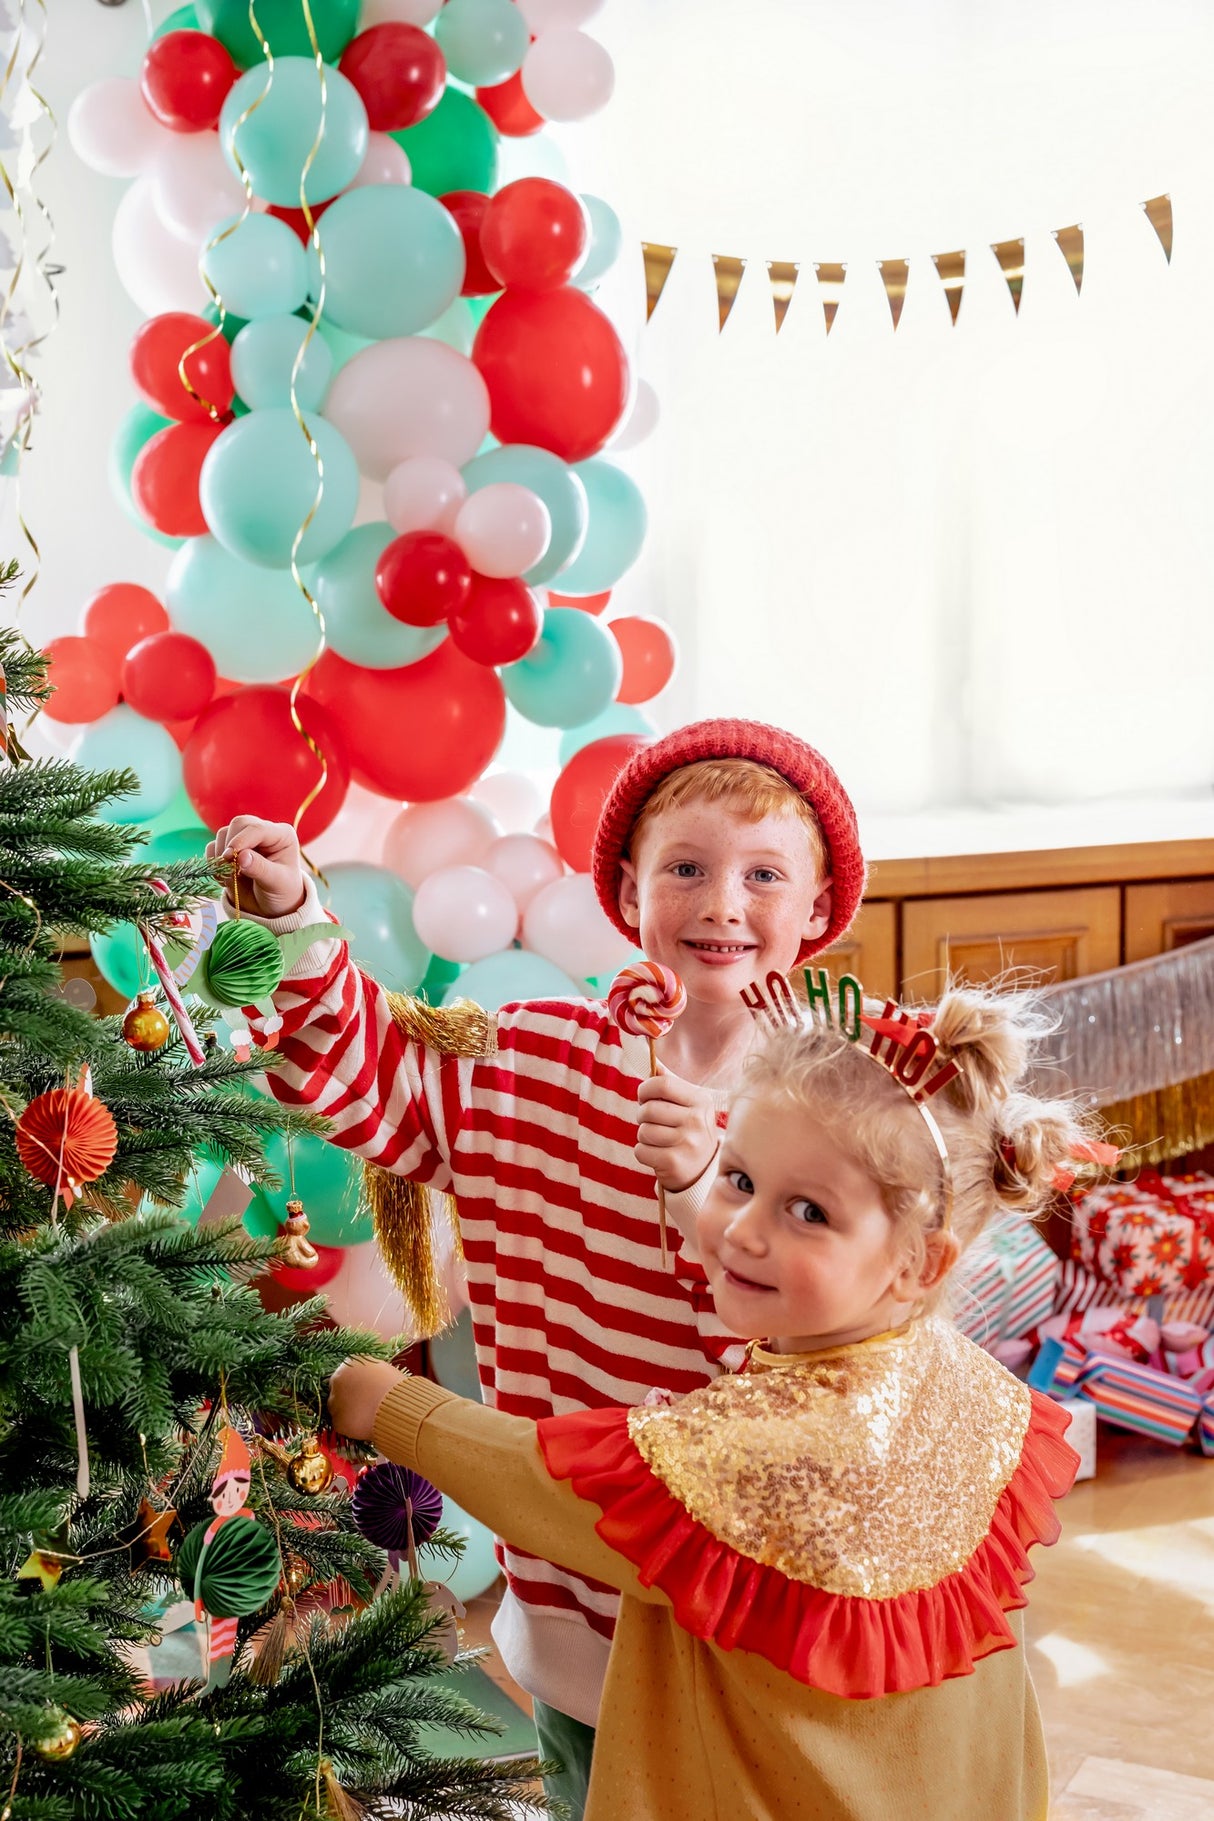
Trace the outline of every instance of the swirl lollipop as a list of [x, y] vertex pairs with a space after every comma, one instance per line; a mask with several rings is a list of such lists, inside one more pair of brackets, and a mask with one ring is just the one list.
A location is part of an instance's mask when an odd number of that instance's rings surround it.
[[[668, 1033], [674, 1021], [686, 1008], [687, 996], [683, 983], [673, 970], [648, 960], [628, 965], [617, 975], [608, 993], [608, 1008], [617, 1025], [626, 1033], [647, 1037], [651, 1077], [657, 1074], [656, 1039]], [[663, 1185], [658, 1182], [659, 1225], [662, 1265], [666, 1267], [668, 1261], [665, 1194]]]

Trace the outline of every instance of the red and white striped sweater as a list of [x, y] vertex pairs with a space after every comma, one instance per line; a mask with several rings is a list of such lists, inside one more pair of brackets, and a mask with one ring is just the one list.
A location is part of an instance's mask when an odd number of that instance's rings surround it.
[[[531, 1418], [641, 1401], [656, 1387], [681, 1395], [740, 1362], [742, 1351], [715, 1316], [702, 1271], [675, 1248], [667, 1271], [661, 1265], [654, 1177], [635, 1162], [637, 1088], [648, 1073], [647, 1043], [621, 1034], [602, 1003], [584, 1000], [535, 1002], [507, 1007], [497, 1017], [497, 1054], [483, 1061], [435, 1055], [401, 1035], [379, 987], [352, 964], [344, 942], [315, 944], [288, 975], [275, 997], [283, 1065], [269, 1074], [278, 1099], [315, 1108], [335, 1123], [335, 1141], [370, 1160], [455, 1196], [465, 1251], [477, 1363], [485, 1403]], [[519, 1551], [498, 1546], [510, 1586], [493, 1632], [507, 1668], [532, 1695], [588, 1724], [594, 1725], [619, 1597], [607, 1587]], [[279, 932], [318, 923], [323, 915], [312, 885], [301, 910], [268, 925]]]

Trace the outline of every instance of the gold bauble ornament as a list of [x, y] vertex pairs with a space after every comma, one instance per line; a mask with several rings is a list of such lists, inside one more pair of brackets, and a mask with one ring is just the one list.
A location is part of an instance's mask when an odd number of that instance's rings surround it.
[[73, 1755], [82, 1737], [82, 1728], [74, 1718], [60, 1709], [56, 1717], [60, 1723], [56, 1732], [50, 1737], [38, 1743], [35, 1748], [39, 1756], [48, 1761], [64, 1761]]
[[313, 1436], [304, 1441], [300, 1453], [291, 1459], [287, 1467], [287, 1476], [293, 1486], [298, 1490], [310, 1496], [318, 1495], [330, 1489], [335, 1476], [333, 1466], [321, 1450], [318, 1439]]
[[297, 1556], [289, 1556], [285, 1573], [283, 1578], [288, 1595], [295, 1596], [302, 1592], [311, 1579], [311, 1572], [307, 1564]]
[[140, 992], [135, 1003], [126, 1011], [122, 1026], [123, 1038], [132, 1049], [144, 1053], [154, 1053], [165, 1047], [171, 1035], [169, 1021], [155, 1003], [153, 992]]

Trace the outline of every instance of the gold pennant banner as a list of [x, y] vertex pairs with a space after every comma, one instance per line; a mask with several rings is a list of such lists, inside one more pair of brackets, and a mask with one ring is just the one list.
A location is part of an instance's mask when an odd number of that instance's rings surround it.
[[768, 260], [766, 264], [772, 293], [777, 336], [782, 327], [797, 283], [800, 267], [798, 262]]
[[955, 327], [960, 309], [965, 279], [966, 255], [964, 249], [952, 252], [932, 255], [932, 260], [944, 289], [952, 323]]
[[879, 261], [879, 268], [890, 309], [894, 332], [898, 327], [904, 303], [909, 273], [909, 262], [904, 259]]
[[719, 317], [719, 331], [723, 330], [733, 308], [748, 261], [738, 256], [712, 254], [714, 268]]
[[1084, 269], [1084, 233], [1082, 224], [1074, 224], [1068, 227], [1052, 230], [1052, 237], [1057, 244], [1065, 259], [1075, 285], [1077, 294], [1081, 294]]
[[1018, 315], [1023, 290], [1025, 241], [1022, 237], [992, 244], [991, 248], [1003, 273], [1015, 310]]
[[842, 291], [847, 271], [847, 263], [814, 262], [821, 293], [826, 331], [829, 336], [841, 301]]
[[1173, 238], [1173, 219], [1170, 195], [1166, 193], [1149, 200], [1141, 205], [1162, 246], [1167, 262], [1171, 262]]
[[642, 242], [647, 305], [647, 324], [651, 318], [668, 280], [678, 249], [674, 246]]

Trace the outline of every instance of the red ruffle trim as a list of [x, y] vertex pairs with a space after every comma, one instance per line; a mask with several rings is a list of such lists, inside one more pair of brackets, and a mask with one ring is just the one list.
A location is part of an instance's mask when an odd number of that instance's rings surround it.
[[604, 1512], [595, 1528], [605, 1541], [635, 1566], [643, 1584], [662, 1590], [684, 1630], [725, 1650], [738, 1648], [755, 1652], [811, 1687], [842, 1697], [864, 1699], [927, 1687], [972, 1672], [978, 1660], [1017, 1642], [1004, 1614], [1027, 1603], [1021, 1588], [1034, 1575], [1026, 1554], [1031, 1544], [1055, 1542], [1061, 1528], [1053, 1505], [1072, 1485], [1079, 1458], [1063, 1438], [1068, 1417], [1055, 1403], [1032, 1392], [1032, 1409], [1020, 1460], [996, 1507], [989, 1531], [966, 1565], [933, 1587], [882, 1600], [829, 1594], [744, 1557], [693, 1519], [648, 1467], [627, 1432], [627, 1410], [618, 1407], [545, 1419], [538, 1424], [539, 1443], [548, 1471]]

